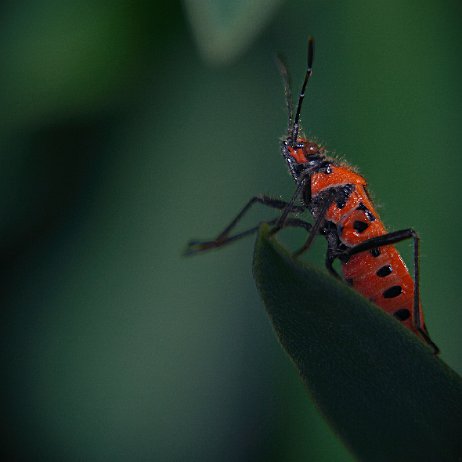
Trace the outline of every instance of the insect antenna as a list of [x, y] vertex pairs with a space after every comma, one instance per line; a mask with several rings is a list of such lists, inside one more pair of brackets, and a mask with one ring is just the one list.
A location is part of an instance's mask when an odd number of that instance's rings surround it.
[[292, 147], [295, 147], [298, 136], [300, 125], [299, 121], [302, 105], [304, 98], [307, 85], [312, 73], [312, 67], [314, 56], [314, 39], [310, 36], [308, 39], [307, 62], [307, 68], [305, 76], [301, 90], [299, 96], [294, 122], [292, 129], [292, 138], [291, 136]]
[[294, 113], [294, 109], [292, 93], [291, 86], [291, 80], [287, 65], [284, 57], [280, 53], [276, 57], [276, 63], [278, 67], [283, 83], [284, 87], [284, 92], [286, 104], [288, 115], [288, 134], [290, 137], [292, 130], [293, 119]]

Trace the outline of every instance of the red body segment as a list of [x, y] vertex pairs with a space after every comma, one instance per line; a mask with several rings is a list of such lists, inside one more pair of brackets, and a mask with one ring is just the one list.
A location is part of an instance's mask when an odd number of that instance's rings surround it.
[[[374, 252], [366, 251], [353, 255], [346, 262], [342, 262], [342, 270], [345, 278], [354, 289], [373, 302], [390, 314], [402, 313], [402, 323], [419, 336], [419, 331], [415, 327], [413, 308], [414, 296], [414, 282], [406, 266], [399, 253], [393, 245], [382, 246]], [[328, 209], [324, 219], [336, 225], [339, 239], [346, 247], [351, 248], [372, 238], [385, 235], [387, 231], [379, 217], [367, 192], [367, 183], [365, 179], [348, 166], [340, 165], [333, 159], [329, 159], [330, 164], [328, 172], [314, 172], [311, 177], [311, 196], [313, 200], [320, 194], [331, 188], [352, 185], [352, 190], [344, 204], [339, 205], [334, 201]], [[308, 140], [300, 138], [298, 143], [305, 148], [288, 150], [297, 163], [307, 163], [310, 156], [305, 155], [307, 150], [306, 146], [310, 146], [313, 152], [313, 143]], [[354, 226], [358, 223], [363, 224], [364, 230]], [[423, 323], [423, 310], [419, 307], [421, 319]]]

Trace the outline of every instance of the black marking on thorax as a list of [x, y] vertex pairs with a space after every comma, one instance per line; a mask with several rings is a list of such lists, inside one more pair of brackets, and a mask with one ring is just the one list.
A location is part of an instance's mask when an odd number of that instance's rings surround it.
[[355, 189], [355, 186], [352, 184], [347, 184], [337, 188], [338, 190], [335, 201], [338, 208], [340, 209], [344, 208], [350, 196]]
[[337, 186], [325, 189], [318, 194], [313, 198], [313, 204], [315, 207], [318, 206], [326, 200], [328, 196], [334, 197], [333, 202], [335, 202], [338, 208], [340, 209], [344, 208], [350, 196], [355, 189], [355, 186], [352, 184], [344, 184], [346, 185]]
[[375, 221], [376, 219], [376, 218], [368, 208], [361, 202], [360, 203], [357, 208], [357, 210], [363, 211], [368, 219], [371, 221]]
[[323, 161], [319, 166], [316, 171], [319, 173], [329, 174], [333, 173], [332, 172], [331, 162], [327, 161]]
[[337, 186], [325, 189], [315, 196], [312, 197], [310, 204], [311, 213], [312, 213], [314, 217], [318, 216], [326, 202], [327, 201], [331, 201], [336, 204], [339, 209], [342, 209], [346, 204], [351, 194], [354, 190], [354, 185], [346, 184], [347, 185]]

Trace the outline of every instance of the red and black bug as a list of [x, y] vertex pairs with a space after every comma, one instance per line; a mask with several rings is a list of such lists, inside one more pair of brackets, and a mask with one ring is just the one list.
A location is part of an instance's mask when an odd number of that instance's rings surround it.
[[[231, 231], [253, 204], [260, 203], [282, 211], [280, 217], [269, 222], [274, 225], [274, 233], [287, 226], [304, 227], [309, 233], [306, 242], [294, 255], [299, 255], [307, 250], [317, 235], [322, 234], [327, 240], [326, 268], [334, 277], [341, 278], [332, 265], [336, 259], [340, 260], [344, 279], [354, 289], [400, 321], [430, 346], [436, 355], [439, 351], [429, 335], [424, 322], [419, 293], [419, 238], [416, 232], [411, 228], [393, 232], [388, 232], [376, 212], [367, 190], [367, 181], [347, 165], [327, 156], [324, 147], [300, 134], [300, 116], [306, 88], [311, 75], [314, 52], [314, 40], [310, 37], [308, 41], [307, 68], [294, 116], [294, 110], [289, 76], [286, 66], [279, 60], [280, 71], [283, 78], [288, 114], [288, 132], [281, 144], [281, 151], [296, 184], [296, 190], [289, 202], [262, 195], [253, 197], [233, 220], [213, 241], [190, 241], [185, 255], [191, 255], [222, 246], [256, 232], [258, 226], [231, 236]], [[414, 239], [414, 275], [413, 279], [394, 244], [407, 239]], [[295, 215], [309, 210], [314, 220], [313, 224], [305, 222]]]

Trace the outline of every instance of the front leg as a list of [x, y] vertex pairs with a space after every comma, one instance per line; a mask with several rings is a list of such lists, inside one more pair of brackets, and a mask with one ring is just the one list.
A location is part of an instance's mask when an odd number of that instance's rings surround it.
[[[305, 207], [286, 202], [282, 200], [269, 197], [265, 195], [259, 195], [250, 199], [247, 203], [235, 217], [218, 235], [215, 239], [209, 240], [201, 241], [193, 240], [189, 241], [187, 248], [183, 255], [190, 256], [212, 249], [218, 248], [254, 233], [258, 230], [259, 226], [258, 225], [234, 235], [230, 236], [231, 232], [254, 204], [261, 204], [275, 209], [284, 210], [288, 209], [288, 213], [304, 212]], [[275, 223], [279, 220], [277, 219], [268, 222], [271, 223]]]

